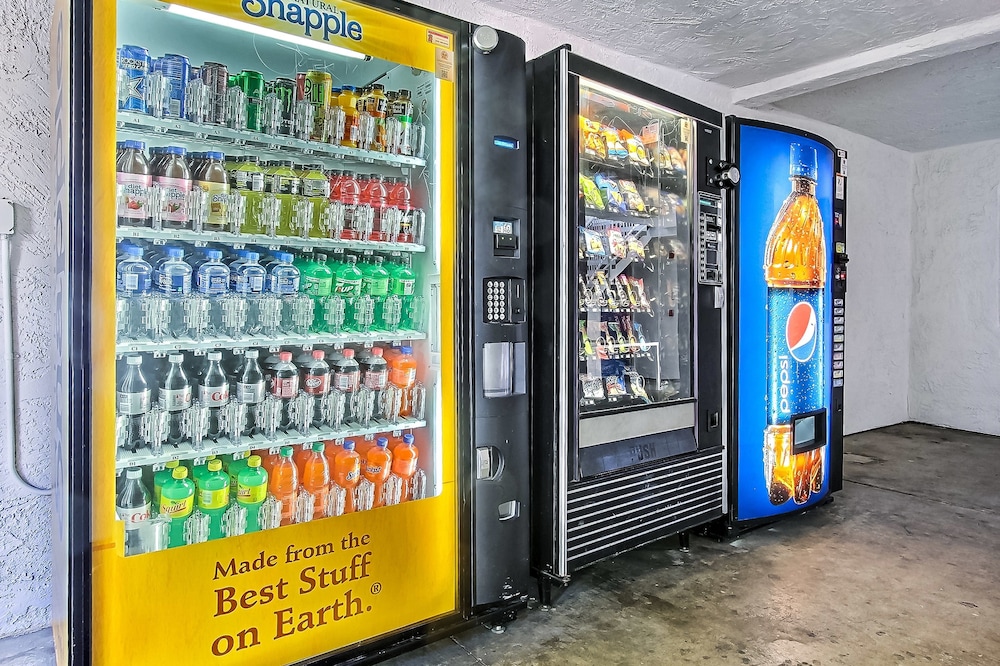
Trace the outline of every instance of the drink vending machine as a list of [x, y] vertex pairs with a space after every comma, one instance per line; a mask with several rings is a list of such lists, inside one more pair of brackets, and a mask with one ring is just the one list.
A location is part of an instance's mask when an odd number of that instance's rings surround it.
[[525, 603], [529, 584], [527, 343], [529, 339], [527, 173], [524, 43], [516, 37], [398, 2], [299, 3], [293, 0], [105, 0], [58, 3], [53, 30], [59, 283], [59, 487], [54, 534], [58, 563], [53, 619], [61, 663], [361, 663], [434, 638], [473, 620], [504, 623]]
[[730, 364], [731, 405], [730, 426], [730, 507], [726, 519], [717, 524], [725, 534], [775, 520], [779, 516], [817, 505], [842, 487], [846, 272], [846, 201], [847, 155], [824, 139], [804, 131], [752, 120], [729, 118], [727, 136], [737, 179], [730, 183], [730, 324], [733, 335], [733, 355]]
[[552, 584], [565, 584], [579, 568], [661, 537], [686, 531], [722, 516], [725, 510], [724, 452], [725, 228], [719, 177], [723, 147], [721, 114], [580, 57], [564, 46], [529, 63], [532, 104], [535, 176], [532, 272], [534, 276], [533, 437], [533, 566], [544, 603], [549, 603]]

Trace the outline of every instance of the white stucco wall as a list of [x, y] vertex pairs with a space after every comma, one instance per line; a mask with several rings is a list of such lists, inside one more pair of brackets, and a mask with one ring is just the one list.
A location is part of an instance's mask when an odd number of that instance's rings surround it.
[[[846, 431], [854, 432], [906, 420], [909, 375], [910, 231], [913, 162], [910, 155], [843, 130], [774, 110], [752, 111], [731, 107], [729, 90], [571, 36], [545, 23], [500, 11], [484, 3], [455, 0], [421, 0], [416, 3], [472, 21], [490, 24], [526, 38], [529, 58], [569, 41], [583, 55], [724, 112], [760, 117], [814, 131], [850, 152], [849, 220], [850, 284], [848, 319]], [[51, 2], [29, 3], [25, 0], [0, 0], [0, 88], [7, 93], [0, 111], [0, 196], [18, 203], [17, 233], [14, 243], [16, 353], [18, 368], [17, 396], [23, 473], [37, 484], [48, 485], [51, 432], [49, 421], [53, 383], [48, 361], [54, 317], [51, 295], [53, 226], [51, 222], [48, 121], [48, 30]], [[24, 633], [48, 623], [50, 549], [48, 500], [23, 497], [11, 485], [5, 468], [0, 479], [0, 628], [0, 636]]]
[[913, 270], [910, 413], [913, 420], [1000, 436], [1000, 241], [1000, 141], [991, 141], [918, 154], [916, 158], [914, 197]]
[[[0, 89], [5, 94], [0, 109], [0, 197], [15, 202], [15, 235], [12, 246], [17, 415], [21, 473], [36, 485], [49, 485], [52, 431], [50, 416], [54, 403], [53, 376], [50, 365], [55, 314], [52, 308], [54, 262], [52, 250], [54, 234], [50, 203], [48, 42], [51, 1], [0, 0]], [[50, 500], [22, 495], [11, 482], [9, 470], [4, 466], [0, 476], [0, 637], [38, 629], [48, 624], [50, 587]], [[0, 422], [1, 427], [8, 431], [12, 425]]]

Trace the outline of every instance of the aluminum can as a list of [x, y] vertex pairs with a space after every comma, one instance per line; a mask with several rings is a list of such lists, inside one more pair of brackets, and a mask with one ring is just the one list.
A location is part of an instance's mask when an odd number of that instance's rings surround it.
[[212, 95], [212, 112], [208, 121], [215, 124], [225, 124], [226, 120], [225, 110], [226, 102], [226, 97], [229, 81], [228, 69], [226, 65], [214, 62], [205, 62], [200, 70], [201, 78]]
[[144, 94], [145, 89], [144, 82], [146, 76], [151, 70], [151, 60], [147, 49], [139, 46], [125, 45], [118, 50], [118, 64], [119, 76], [126, 79], [127, 90], [123, 92], [119, 101], [119, 108], [123, 110], [146, 113], [147, 109]]
[[177, 54], [167, 54], [154, 61], [153, 71], [160, 71], [170, 84], [169, 100], [167, 112], [170, 117], [177, 118], [185, 118], [186, 111], [185, 96], [187, 83], [190, 77], [190, 64], [187, 57]]

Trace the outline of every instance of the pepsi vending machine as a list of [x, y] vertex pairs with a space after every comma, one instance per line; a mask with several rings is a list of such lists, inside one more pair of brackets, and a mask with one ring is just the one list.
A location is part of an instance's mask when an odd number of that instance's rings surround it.
[[730, 249], [730, 318], [734, 351], [729, 368], [732, 391], [730, 418], [730, 508], [725, 530], [742, 530], [821, 503], [842, 486], [844, 350], [846, 278], [846, 154], [822, 138], [800, 130], [749, 120], [730, 118], [727, 127], [733, 166], [729, 201], [732, 230]]

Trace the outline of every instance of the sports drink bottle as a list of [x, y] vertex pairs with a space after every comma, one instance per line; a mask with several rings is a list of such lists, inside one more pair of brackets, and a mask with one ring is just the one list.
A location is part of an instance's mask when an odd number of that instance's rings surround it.
[[796, 504], [804, 504], [813, 492], [820, 492], [823, 480], [823, 454], [821, 448], [802, 452], [795, 451], [792, 426], [793, 417], [822, 409], [825, 404], [824, 316], [826, 265], [824, 226], [815, 192], [818, 173], [816, 148], [793, 143], [790, 149], [790, 177], [792, 187], [769, 232], [765, 251], [764, 274], [767, 290], [767, 366], [768, 370], [767, 425], [764, 435], [765, 473], [771, 504], [780, 505], [792, 498]]

